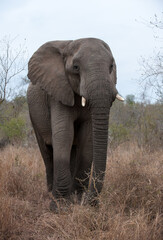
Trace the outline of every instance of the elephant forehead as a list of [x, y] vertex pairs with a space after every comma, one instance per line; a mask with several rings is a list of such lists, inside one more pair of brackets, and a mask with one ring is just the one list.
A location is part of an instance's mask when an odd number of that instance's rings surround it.
[[92, 44], [101, 44], [104, 42], [102, 40], [95, 38], [83, 38], [75, 40], [71, 43], [73, 44], [73, 43], [78, 45], [83, 44], [84, 44], [92, 46]]
[[[102, 40], [94, 38], [85, 38], [81, 39], [75, 40], [68, 45], [67, 51], [69, 54], [73, 54], [72, 53], [80, 50], [80, 51], [84, 50], [82, 51], [88, 50], [89, 52], [92, 51], [97, 51], [97, 49], [101, 49], [106, 50], [105, 45], [107, 44], [102, 41]], [[108, 48], [109, 50], [109, 47]]]

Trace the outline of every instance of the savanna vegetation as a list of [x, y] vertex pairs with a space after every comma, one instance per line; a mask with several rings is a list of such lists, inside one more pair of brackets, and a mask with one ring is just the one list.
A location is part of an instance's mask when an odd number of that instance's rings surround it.
[[125, 103], [114, 102], [111, 112], [109, 134], [110, 132], [107, 168], [104, 187], [102, 193], [99, 197], [99, 207], [96, 208], [77, 203], [70, 205], [65, 212], [61, 211], [58, 215], [50, 212], [49, 208], [50, 196], [47, 191], [44, 166], [34, 137], [29, 118], [26, 100], [25, 96], [18, 96], [10, 102], [4, 102], [1, 106], [1, 123], [0, 127], [1, 139], [0, 162], [0, 239], [24, 240], [29, 239], [78, 239], [124, 239], [161, 240], [163, 235], [163, 215], [163, 151], [162, 147], [163, 143], [163, 123], [162, 119], [163, 113], [163, 107], [162, 103], [149, 104], [133, 102], [133, 97], [128, 96]]
[[[36, 142], [29, 118], [26, 97], [23, 93], [15, 94], [11, 96], [12, 92], [8, 87], [11, 80], [18, 74], [24, 70], [24, 64], [19, 66], [20, 68], [15, 67], [18, 62], [14, 58], [10, 57], [11, 62], [7, 61], [5, 57], [10, 56], [10, 45], [6, 45], [6, 49], [0, 57], [0, 169], [0, 239], [5, 240], [41, 240], [68, 239], [85, 240], [89, 239], [98, 240], [159, 240], [163, 239], [163, 127], [163, 106], [162, 95], [163, 91], [162, 78], [162, 56], [161, 51], [153, 57], [154, 64], [147, 60], [143, 60], [143, 64], [144, 69], [142, 73], [143, 83], [143, 94], [146, 94], [148, 86], [154, 87], [157, 97], [156, 102], [150, 103], [145, 96], [142, 101], [136, 101], [135, 96], [131, 95], [126, 96], [126, 101], [122, 103], [115, 101], [110, 113], [109, 140], [107, 167], [104, 187], [99, 197], [99, 207], [84, 206], [83, 202], [78, 203], [74, 195], [74, 203], [69, 206], [65, 206], [66, 211], [61, 210], [58, 215], [50, 212], [49, 208], [50, 196], [47, 191], [46, 185], [44, 165]], [[152, 26], [162, 28], [156, 16], [155, 21], [151, 22]], [[18, 60], [21, 55], [21, 52], [17, 52]]]

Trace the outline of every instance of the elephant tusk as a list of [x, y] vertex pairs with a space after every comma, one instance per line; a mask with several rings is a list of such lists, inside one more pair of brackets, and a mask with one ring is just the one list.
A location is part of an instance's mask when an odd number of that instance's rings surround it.
[[124, 101], [125, 99], [118, 94], [117, 93], [116, 98], [120, 101]]
[[86, 104], [86, 100], [83, 96], [81, 102], [81, 103], [84, 108]]

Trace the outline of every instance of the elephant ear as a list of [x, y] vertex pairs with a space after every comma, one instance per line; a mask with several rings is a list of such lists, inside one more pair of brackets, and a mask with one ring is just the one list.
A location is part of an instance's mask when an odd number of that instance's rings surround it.
[[117, 71], [116, 67], [117, 69], [116, 64], [114, 59], [113, 61], [113, 69], [111, 75], [112, 80], [116, 86], [117, 83]]
[[38, 84], [43, 89], [53, 98], [57, 100], [62, 102], [64, 104], [69, 106], [73, 106], [74, 104], [74, 94], [67, 77], [65, 72], [64, 63], [62, 55], [63, 51], [65, 48], [71, 41], [54, 41], [46, 43], [37, 50], [33, 55], [30, 60], [28, 64], [28, 77], [31, 81], [34, 84]]
[[[114, 84], [117, 84], [117, 69], [114, 57], [113, 60], [113, 69], [111, 74], [111, 78]], [[104, 46], [107, 50], [110, 54], [111, 53], [112, 56], [112, 52], [109, 46], [108, 45], [108, 44], [103, 41], [102, 42]]]

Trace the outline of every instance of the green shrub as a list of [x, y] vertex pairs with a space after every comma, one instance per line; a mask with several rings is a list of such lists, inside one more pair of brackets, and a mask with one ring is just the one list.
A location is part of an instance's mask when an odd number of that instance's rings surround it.
[[130, 131], [129, 133], [129, 128], [127, 128], [122, 124], [118, 124], [112, 123], [110, 126], [109, 131], [111, 142], [111, 143], [116, 144], [127, 141], [129, 138]]
[[16, 140], [20, 139], [20, 140], [24, 138], [25, 134], [25, 121], [24, 119], [20, 117], [15, 117], [17, 118], [12, 118], [8, 121], [4, 123], [1, 127], [1, 128], [4, 132], [5, 134], [9, 139], [10, 140]]

